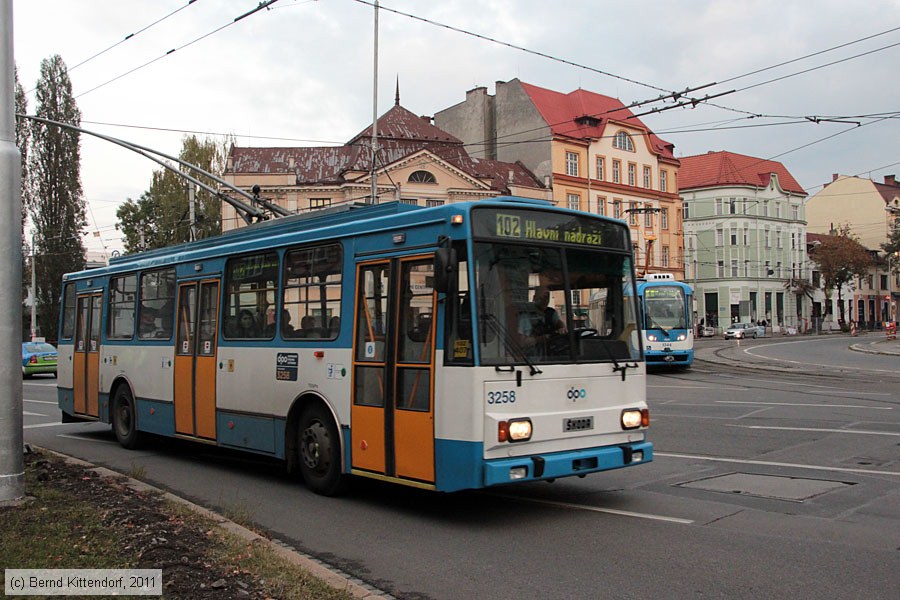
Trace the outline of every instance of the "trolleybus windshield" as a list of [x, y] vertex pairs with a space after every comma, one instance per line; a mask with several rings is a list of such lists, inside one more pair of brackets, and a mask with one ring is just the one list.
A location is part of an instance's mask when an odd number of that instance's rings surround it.
[[634, 303], [626, 300], [634, 297], [633, 266], [624, 226], [608, 221], [565, 214], [491, 208], [473, 211], [474, 244], [470, 269], [474, 269], [474, 309], [479, 326], [480, 363], [487, 365], [510, 365], [585, 362], [610, 362], [639, 359], [641, 354]]

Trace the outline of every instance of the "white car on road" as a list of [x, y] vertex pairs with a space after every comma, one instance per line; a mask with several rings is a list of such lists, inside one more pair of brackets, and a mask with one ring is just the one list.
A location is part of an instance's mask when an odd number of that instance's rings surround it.
[[742, 339], [764, 337], [765, 335], [765, 328], [751, 323], [735, 323], [728, 327], [724, 332], [724, 339]]

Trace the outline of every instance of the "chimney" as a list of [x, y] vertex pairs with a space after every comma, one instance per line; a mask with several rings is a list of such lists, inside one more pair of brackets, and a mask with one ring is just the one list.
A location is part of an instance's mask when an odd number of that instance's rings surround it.
[[884, 183], [885, 185], [896, 186], [898, 185], [896, 181], [895, 180], [895, 176], [896, 175], [893, 174], [889, 175], [885, 175], [884, 178]]
[[833, 173], [832, 178], [832, 182], [836, 181], [838, 179], [839, 175], [838, 173]]

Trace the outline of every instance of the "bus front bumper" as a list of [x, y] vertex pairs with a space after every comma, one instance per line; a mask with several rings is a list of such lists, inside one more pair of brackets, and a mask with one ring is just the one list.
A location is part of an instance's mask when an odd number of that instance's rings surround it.
[[578, 476], [651, 462], [653, 457], [653, 444], [645, 441], [637, 443], [529, 456], [492, 460], [484, 464], [484, 486], [490, 486], [517, 482], [553, 479], [577, 475]]

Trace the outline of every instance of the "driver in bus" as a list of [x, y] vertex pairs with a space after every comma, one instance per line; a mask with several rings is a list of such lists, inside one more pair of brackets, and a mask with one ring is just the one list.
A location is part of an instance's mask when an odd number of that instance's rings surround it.
[[533, 299], [533, 303], [541, 315], [541, 319], [538, 327], [539, 333], [548, 334], [562, 334], [566, 332], [565, 322], [561, 318], [558, 313], [553, 307], [549, 306], [550, 296], [550, 291], [544, 286], [536, 288]]

